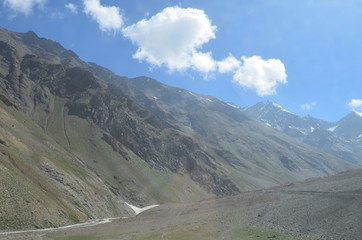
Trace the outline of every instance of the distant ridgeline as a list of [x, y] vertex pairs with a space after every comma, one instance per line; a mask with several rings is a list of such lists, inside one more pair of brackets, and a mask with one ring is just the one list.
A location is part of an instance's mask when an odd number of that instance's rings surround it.
[[360, 166], [362, 165], [362, 116], [360, 112], [353, 111], [348, 115], [337, 122], [333, 123], [328, 122], [308, 116], [304, 117], [300, 117], [294, 114], [289, 112], [275, 103], [269, 102], [265, 103], [258, 103], [251, 107], [243, 110], [248, 115], [255, 118], [269, 126], [276, 129], [309, 145]]

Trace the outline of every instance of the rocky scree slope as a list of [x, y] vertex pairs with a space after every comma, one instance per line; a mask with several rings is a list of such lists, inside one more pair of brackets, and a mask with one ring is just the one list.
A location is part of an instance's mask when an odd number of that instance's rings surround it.
[[[262, 239], [301, 240], [360, 239], [362, 235], [362, 229], [361, 222], [362, 214], [360, 210], [362, 203], [362, 170], [355, 170], [327, 177], [312, 179], [306, 181], [257, 191], [245, 192], [240, 194], [207, 200], [195, 203], [165, 204], [146, 212], [140, 218], [130, 218], [92, 227], [61, 230], [39, 234], [35, 233], [26, 235], [28, 239], [80, 239], [84, 238], [105, 239], [181, 239], [200, 240], [205, 239], [252, 239], [258, 240]], [[13, 237], [21, 238], [22, 234]]]
[[118, 76], [95, 64], [82, 62], [74, 53], [61, 47], [58, 43], [37, 37], [34, 33], [15, 33], [0, 28], [0, 103], [2, 113], [0, 117], [0, 154], [1, 188], [5, 194], [1, 195], [0, 229], [36, 228], [62, 225], [94, 218], [131, 215], [130, 209], [123, 202], [127, 201], [140, 205], [165, 202], [195, 201], [215, 196], [226, 195], [249, 189], [255, 189], [310, 177], [326, 175], [353, 168], [352, 164], [323, 153], [264, 126], [230, 106], [214, 98], [163, 85], [156, 81], [145, 77], [130, 79]]

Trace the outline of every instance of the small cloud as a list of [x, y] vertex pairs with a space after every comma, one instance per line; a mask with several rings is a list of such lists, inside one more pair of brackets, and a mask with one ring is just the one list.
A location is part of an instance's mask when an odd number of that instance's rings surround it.
[[358, 109], [362, 107], [362, 99], [352, 99], [348, 104], [349, 107], [353, 109]]
[[303, 110], [309, 110], [317, 104], [317, 103], [315, 100], [314, 102], [302, 104], [301, 107]]
[[221, 73], [231, 72], [235, 72], [241, 65], [241, 61], [237, 59], [231, 55], [228, 56], [228, 57], [217, 63], [218, 67], [218, 71]]
[[84, 7], [83, 11], [95, 21], [99, 24], [99, 27], [101, 31], [105, 31], [120, 30], [123, 25], [123, 19], [119, 8], [114, 6], [108, 7], [101, 5], [100, 0], [83, 0]]
[[60, 13], [62, 12], [55, 10], [57, 11], [52, 12], [50, 15], [51, 19], [62, 19], [64, 17], [63, 13]]
[[78, 9], [76, 5], [72, 3], [69, 3], [64, 6], [73, 14], [78, 14]]
[[30, 15], [31, 14], [33, 9], [35, 6], [42, 7], [45, 3], [48, 0], [3, 0], [4, 5], [11, 9], [12, 11], [26, 15]]
[[264, 96], [276, 94], [276, 88], [278, 84], [287, 84], [287, 76], [284, 64], [280, 60], [276, 59], [271, 59], [265, 60], [258, 56], [253, 56], [251, 57], [242, 57], [243, 65], [238, 68], [233, 77], [234, 82], [244, 87], [255, 90], [259, 96]]
[[141, 61], [143, 60], [152, 65], [159, 66], [166, 66], [171, 72], [175, 70], [180, 71], [190, 68], [205, 73], [216, 69], [216, 63], [211, 56], [211, 52], [204, 53], [199, 51], [203, 44], [207, 43], [211, 39], [215, 38], [216, 26], [212, 25], [210, 20], [203, 10], [191, 8], [169, 7], [148, 19], [144, 19], [134, 24], [123, 29], [123, 34], [139, 47], [133, 57]]

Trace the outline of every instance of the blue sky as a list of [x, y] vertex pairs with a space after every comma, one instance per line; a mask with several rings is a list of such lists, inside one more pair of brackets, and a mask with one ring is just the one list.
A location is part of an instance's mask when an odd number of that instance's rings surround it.
[[252, 0], [186, 0], [182, 1], [162, 0], [0, 0], [0, 26], [13, 31], [22, 32], [32, 30], [40, 36], [54, 40], [78, 54], [83, 60], [97, 63], [122, 76], [134, 77], [143, 75], [152, 77], [166, 84], [187, 89], [195, 92], [214, 96], [222, 100], [235, 103], [241, 106], [250, 106], [260, 101], [275, 101], [290, 111], [302, 116], [309, 114], [328, 121], [336, 121], [350, 112], [353, 108], [362, 110], [362, 69], [361, 65], [362, 41], [362, 1], [354, 0]]

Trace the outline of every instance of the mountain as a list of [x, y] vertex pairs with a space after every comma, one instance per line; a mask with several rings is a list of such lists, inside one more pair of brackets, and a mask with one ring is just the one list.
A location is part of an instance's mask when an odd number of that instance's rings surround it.
[[255, 118], [269, 126], [287, 134], [288, 135], [302, 140], [308, 135], [313, 132], [317, 129], [325, 129], [331, 127], [331, 123], [326, 122], [312, 117], [311, 116], [301, 117], [288, 111], [278, 104], [273, 102], [260, 102], [248, 108], [245, 108], [244, 111], [247, 114]]
[[353, 111], [345, 117], [338, 121], [333, 128], [330, 129], [333, 133], [342, 138], [347, 140], [354, 141], [359, 141], [362, 136], [362, 114], [356, 111]]
[[53, 227], [98, 218], [116, 216], [133, 216], [134, 212], [127, 202], [141, 206], [165, 202], [191, 202], [217, 196], [231, 195], [244, 191], [263, 188], [308, 178], [328, 175], [357, 167], [345, 160], [334, 157], [300, 142], [250, 118], [238, 108], [215, 98], [164, 85], [149, 77], [128, 78], [115, 75], [110, 71], [95, 64], [81, 61], [77, 55], [53, 41], [40, 38], [33, 32], [15, 33], [4, 29], [0, 29], [0, 188], [2, 192], [0, 199], [0, 229], [16, 229]]
[[319, 149], [355, 164], [362, 165], [362, 118], [361, 114], [356, 111], [353, 111], [345, 117], [334, 123], [327, 122], [310, 116], [302, 117], [289, 112], [276, 103], [270, 102], [265, 103], [258, 103], [251, 107], [243, 109], [243, 112], [267, 125], [301, 141]]

